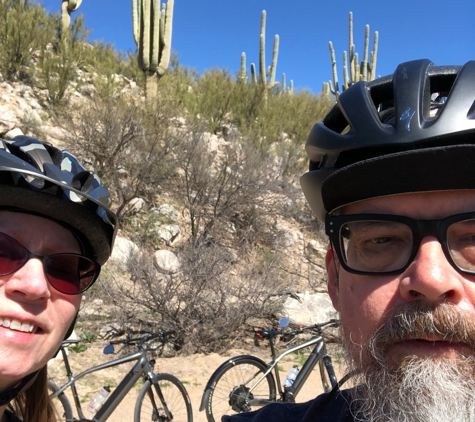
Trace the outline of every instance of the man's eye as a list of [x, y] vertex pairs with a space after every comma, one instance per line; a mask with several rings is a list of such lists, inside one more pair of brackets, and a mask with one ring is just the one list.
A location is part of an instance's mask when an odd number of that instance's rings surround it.
[[386, 236], [382, 236], [373, 239], [372, 242], [378, 244], [382, 244], [390, 242], [393, 239], [390, 237]]

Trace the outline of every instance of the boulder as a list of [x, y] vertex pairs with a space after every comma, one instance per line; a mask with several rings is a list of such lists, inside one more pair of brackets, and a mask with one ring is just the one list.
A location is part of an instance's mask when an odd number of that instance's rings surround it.
[[338, 313], [333, 307], [331, 300], [328, 294], [324, 293], [319, 293], [311, 294], [307, 292], [303, 294], [297, 294], [300, 300], [290, 297], [284, 302], [282, 314], [290, 318], [291, 322], [296, 324], [309, 325], [325, 322], [333, 318], [338, 318]]
[[131, 240], [118, 236], [117, 235], [114, 245], [113, 250], [109, 262], [114, 263], [120, 270], [127, 271], [128, 267], [128, 263], [129, 259], [140, 254], [140, 250], [138, 246], [134, 244]]
[[166, 250], [157, 250], [154, 255], [154, 265], [158, 271], [164, 274], [173, 274], [178, 272], [180, 268], [180, 263], [177, 257], [173, 252]]

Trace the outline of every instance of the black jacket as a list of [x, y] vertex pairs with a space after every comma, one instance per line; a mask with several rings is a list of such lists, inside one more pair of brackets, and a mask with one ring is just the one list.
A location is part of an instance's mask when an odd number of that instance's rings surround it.
[[222, 416], [222, 422], [355, 422], [349, 408], [350, 398], [349, 390], [343, 390], [332, 396], [328, 394], [323, 394], [308, 402], [304, 403], [284, 403], [278, 402], [269, 404], [257, 411], [230, 416]]

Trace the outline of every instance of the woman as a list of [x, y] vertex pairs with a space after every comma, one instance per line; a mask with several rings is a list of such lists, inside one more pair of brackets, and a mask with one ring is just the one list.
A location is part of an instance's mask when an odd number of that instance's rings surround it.
[[100, 267], [109, 258], [117, 227], [115, 215], [109, 210], [110, 198], [108, 190], [103, 187], [95, 174], [84, 169], [71, 153], [22, 135], [11, 141], [0, 141], [0, 421], [8, 421], [47, 422], [55, 420], [46, 385], [47, 377], [46, 363], [57, 351], [62, 340], [68, 337], [73, 328], [83, 292], [92, 285], [99, 275]]

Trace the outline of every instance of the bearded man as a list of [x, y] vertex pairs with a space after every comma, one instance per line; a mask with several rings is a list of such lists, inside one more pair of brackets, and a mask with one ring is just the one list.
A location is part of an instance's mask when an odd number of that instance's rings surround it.
[[282, 403], [270, 404], [258, 411], [222, 418], [227, 422], [298, 422], [340, 421], [475, 422], [475, 60], [461, 66], [436, 66], [427, 59], [399, 64], [394, 74], [371, 82], [358, 82], [340, 95], [336, 104], [321, 123], [315, 124], [306, 144], [311, 169], [301, 179], [302, 188], [309, 205], [325, 226], [329, 241], [326, 263], [329, 295], [341, 319], [343, 341], [355, 386], [346, 390], [339, 387], [304, 404]]

